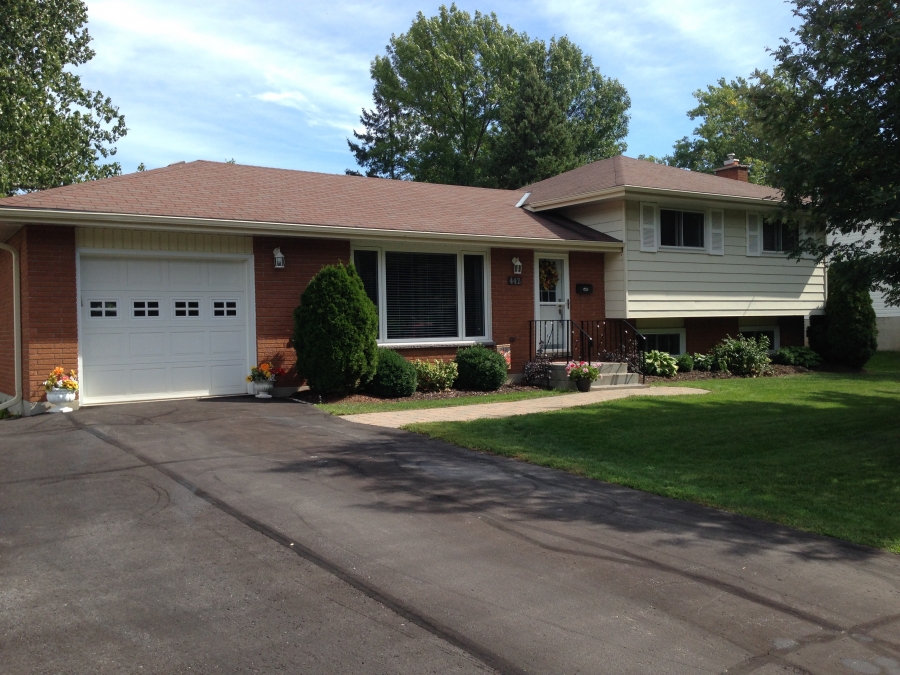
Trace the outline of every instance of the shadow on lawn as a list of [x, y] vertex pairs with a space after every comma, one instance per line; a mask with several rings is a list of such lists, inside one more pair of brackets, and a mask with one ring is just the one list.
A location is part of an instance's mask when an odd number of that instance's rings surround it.
[[[628, 533], [658, 532], [662, 544], [686, 547], [706, 545], [711, 541], [721, 542], [729, 555], [740, 556], [775, 546], [805, 559], [863, 559], [880, 553], [876, 550], [697, 505], [584, 478], [535, 465], [468, 451], [438, 440], [399, 431], [367, 428], [366, 438], [335, 444], [320, 448], [316, 459], [295, 459], [273, 471], [302, 474], [315, 482], [352, 479], [359, 482], [359, 489], [380, 498], [364, 507], [394, 513], [489, 515], [536, 531], [560, 523], [598, 524]], [[724, 413], [738, 404], [747, 427], [731, 430], [731, 434], [742, 434], [741, 443], [752, 442], [751, 427], [777, 416], [818, 417], [822, 431], [849, 423], [861, 404], [873, 409], [897, 409], [890, 399], [835, 392], [817, 392], [810, 399], [839, 405], [825, 410], [794, 403], [781, 404], [717, 401], [712, 396], [703, 405], [704, 414]], [[642, 418], [642, 434], [664, 433], [668, 422], [685, 413], [677, 399], [646, 399], [642, 399], [653, 414]], [[597, 408], [579, 408], [556, 412], [577, 425], [573, 417], [593, 415]], [[507, 424], [511, 434], [518, 419], [470, 421], [466, 426]], [[599, 437], [596, 451], [616, 439]], [[332, 418], [323, 422], [336, 425], [354, 424]], [[545, 433], [555, 432], [555, 426], [544, 425]], [[813, 428], [813, 421], [807, 418], [803, 426]], [[584, 536], [597, 537], [597, 531]], [[885, 534], [900, 537], [900, 532]]]

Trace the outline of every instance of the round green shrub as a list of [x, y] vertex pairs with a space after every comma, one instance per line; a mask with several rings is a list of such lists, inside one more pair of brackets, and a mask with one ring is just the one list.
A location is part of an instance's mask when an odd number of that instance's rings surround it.
[[784, 347], [776, 351], [771, 360], [777, 364], [801, 366], [807, 368], [812, 368], [821, 364], [821, 357], [814, 351], [808, 347], [791, 346]]
[[849, 274], [845, 274], [840, 265], [833, 265], [828, 274], [828, 296], [826, 302], [827, 328], [826, 327], [827, 360], [834, 363], [840, 363], [855, 368], [861, 368], [877, 351], [877, 335], [876, 318], [869, 289], [862, 284], [854, 283]]
[[756, 377], [765, 373], [768, 369], [770, 359], [768, 354], [769, 346], [769, 339], [762, 335], [758, 340], [740, 335], [736, 339], [728, 336], [717, 344], [711, 351], [714, 367], [719, 370], [740, 376]]
[[464, 390], [492, 391], [499, 389], [507, 380], [507, 364], [503, 355], [482, 345], [477, 345], [458, 349], [455, 361], [458, 368], [458, 375], [455, 387]]
[[313, 390], [324, 393], [345, 393], [367, 383], [375, 373], [377, 362], [377, 338], [378, 322], [376, 308], [366, 294], [361, 280], [353, 266], [338, 264], [321, 268], [302, 295], [300, 304], [294, 312], [294, 326], [293, 343], [297, 356], [297, 370]]
[[416, 369], [414, 365], [393, 350], [379, 347], [377, 369], [366, 389], [371, 393], [382, 398], [399, 398], [411, 396], [415, 392], [417, 384]]
[[695, 353], [692, 358], [693, 360], [694, 369], [700, 371], [710, 371], [713, 367], [713, 360], [711, 355], [707, 354]]
[[675, 357], [666, 352], [655, 350], [645, 353], [644, 368], [645, 375], [668, 377], [674, 376], [678, 369], [678, 366]]
[[676, 360], [676, 364], [679, 372], [689, 372], [693, 371], [695, 366], [693, 356], [692, 358], [690, 354], [686, 353], [679, 356]]

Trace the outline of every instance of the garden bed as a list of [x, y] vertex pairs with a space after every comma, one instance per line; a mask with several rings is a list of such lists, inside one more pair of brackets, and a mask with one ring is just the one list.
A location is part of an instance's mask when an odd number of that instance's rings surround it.
[[[678, 372], [672, 377], [650, 376], [645, 377], [645, 384], [652, 384], [682, 382], [702, 380], [721, 379], [747, 379], [726, 372], [718, 371], [715, 372], [694, 370], [689, 372]], [[777, 364], [770, 364], [768, 372], [762, 377], [779, 377], [809, 373], [813, 371], [801, 366], [793, 366]]]

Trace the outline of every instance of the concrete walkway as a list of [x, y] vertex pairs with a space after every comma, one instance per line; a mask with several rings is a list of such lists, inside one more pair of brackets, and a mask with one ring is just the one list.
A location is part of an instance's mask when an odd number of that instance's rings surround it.
[[497, 418], [551, 411], [609, 401], [634, 396], [671, 396], [710, 393], [705, 389], [686, 387], [655, 387], [649, 388], [598, 389], [588, 392], [517, 401], [466, 405], [462, 406], [349, 415], [343, 417], [344, 420], [371, 425], [390, 428], [400, 428], [408, 424], [424, 422], [465, 421], [486, 418]]

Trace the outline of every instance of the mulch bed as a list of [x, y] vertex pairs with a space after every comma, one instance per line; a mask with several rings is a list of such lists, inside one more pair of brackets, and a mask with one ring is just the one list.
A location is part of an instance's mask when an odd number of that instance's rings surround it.
[[[739, 377], [728, 373], [703, 371], [694, 370], [690, 372], [679, 372], [673, 377], [646, 376], [645, 380], [647, 384], [655, 382], [671, 382], [675, 381], [684, 382], [701, 380], [718, 379], [729, 379]], [[777, 377], [788, 376], [811, 372], [809, 369], [799, 366], [792, 366], [776, 364], [770, 364], [769, 370], [765, 376], [770, 377]]]
[[464, 397], [481, 396], [536, 391], [543, 388], [533, 386], [519, 385], [504, 385], [495, 391], [474, 391], [453, 389], [441, 392], [415, 392], [412, 396], [404, 398], [381, 398], [359, 393], [345, 396], [341, 395], [322, 396], [309, 390], [303, 390], [293, 394], [291, 398], [303, 402], [316, 404], [321, 403], [383, 403], [402, 402], [422, 400], [438, 400]]

